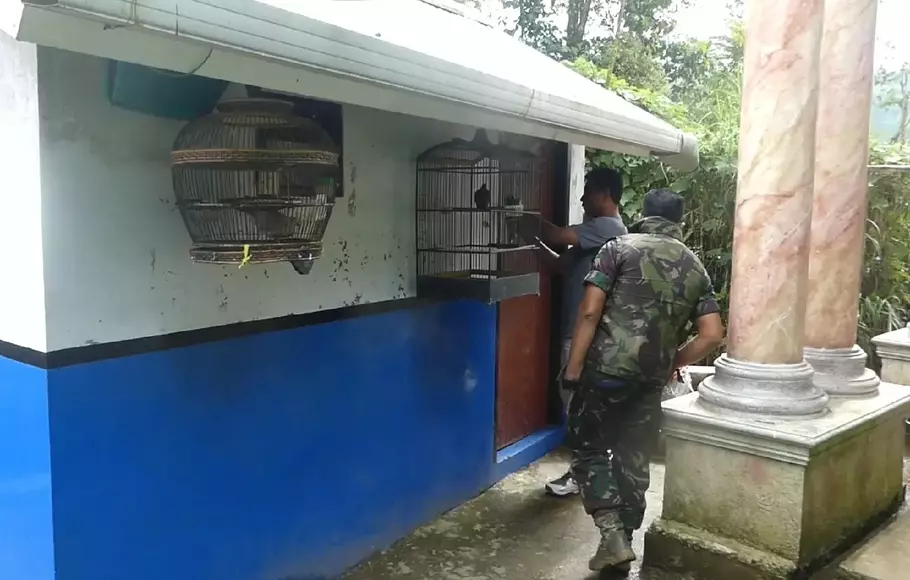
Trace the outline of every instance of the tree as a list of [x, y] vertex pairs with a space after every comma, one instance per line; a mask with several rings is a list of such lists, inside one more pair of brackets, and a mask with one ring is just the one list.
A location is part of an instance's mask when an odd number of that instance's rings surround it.
[[565, 39], [566, 45], [570, 52], [578, 53], [582, 48], [587, 28], [592, 6], [592, 0], [568, 0], [567, 7], [567, 25]]
[[556, 11], [551, 1], [547, 0], [503, 0], [503, 7], [515, 9], [518, 14], [516, 21], [505, 27], [508, 33], [521, 39], [524, 43], [549, 56], [561, 60], [566, 56], [564, 37], [553, 22]]
[[717, 65], [712, 53], [713, 47], [712, 42], [691, 39], [667, 44], [662, 69], [668, 80], [671, 98], [681, 101], [689, 101], [697, 98], [703, 91], [709, 77], [715, 72]]
[[878, 94], [877, 99], [879, 106], [886, 110], [897, 109], [900, 117], [892, 142], [899, 143], [907, 143], [908, 125], [910, 121], [910, 62], [906, 62], [898, 70], [888, 70], [881, 67], [877, 73], [875, 82]]
[[676, 26], [675, 13], [681, 3], [675, 0], [626, 0], [620, 3], [619, 17], [620, 25], [616, 30], [626, 32], [640, 39], [643, 43], [656, 49], [658, 53], [669, 43], [668, 38]]
[[[507, 30], [534, 48], [558, 60], [571, 61], [581, 56], [635, 84], [664, 92], [669, 88], [666, 73], [671, 70], [678, 73], [687, 67], [695, 72], [699, 50], [686, 50], [688, 43], [670, 40], [675, 24], [676, 8], [690, 0], [504, 0], [503, 5], [516, 11], [517, 18]], [[555, 24], [560, 14], [566, 17], [566, 27], [561, 30]]]
[[590, 57], [593, 63], [605, 69], [609, 74], [629, 82], [636, 86], [660, 93], [666, 93], [669, 88], [668, 79], [664, 69], [659, 59], [655, 58], [651, 48], [638, 37], [628, 32], [622, 32], [612, 38], [600, 44], [601, 52]]

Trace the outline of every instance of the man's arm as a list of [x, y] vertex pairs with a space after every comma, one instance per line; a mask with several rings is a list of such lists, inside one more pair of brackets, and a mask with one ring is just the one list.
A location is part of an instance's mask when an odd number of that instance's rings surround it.
[[696, 336], [691, 339], [684, 345], [678, 349], [675, 360], [675, 368], [680, 368], [694, 364], [700, 361], [723, 342], [725, 330], [722, 320], [718, 311], [700, 316], [696, 320]]
[[525, 216], [521, 229], [522, 235], [526, 240], [530, 237], [529, 232], [534, 232], [539, 219], [540, 227], [540, 238], [546, 245], [557, 248], [578, 245], [579, 241], [579, 236], [575, 228], [571, 227], [563, 227], [557, 226], [550, 222], [539, 218], [535, 216]]
[[557, 226], [545, 220], [542, 220], [541, 229], [541, 236], [543, 241], [549, 245], [556, 246], [575, 246], [579, 244], [579, 236], [577, 230], [572, 227], [563, 227]]
[[572, 337], [569, 356], [563, 378], [567, 381], [576, 381], [580, 378], [586, 356], [591, 345], [604, 307], [607, 295], [612, 289], [615, 280], [619, 273], [619, 246], [614, 238], [604, 245], [593, 260], [591, 269], [584, 279], [585, 289], [577, 315]]
[[576, 381], [580, 378], [585, 359], [592, 343], [602, 313], [606, 298], [606, 293], [598, 286], [591, 284], [586, 284], [584, 294], [577, 315], [571, 341], [570, 351], [564, 375], [564, 379], [568, 381]]
[[705, 273], [703, 292], [693, 312], [693, 316], [696, 329], [696, 336], [678, 349], [675, 360], [675, 368], [679, 368], [697, 363], [723, 342], [725, 331], [723, 323], [719, 313], [720, 309], [716, 299], [710, 279]]

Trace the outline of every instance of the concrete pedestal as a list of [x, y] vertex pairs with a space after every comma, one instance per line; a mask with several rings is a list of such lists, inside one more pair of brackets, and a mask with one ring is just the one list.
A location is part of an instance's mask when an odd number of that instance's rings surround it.
[[708, 580], [728, 578], [784, 579], [820, 565], [858, 540], [862, 535], [896, 511], [903, 498], [902, 463], [904, 444], [904, 418], [910, 409], [910, 389], [883, 383], [876, 395], [863, 398], [835, 398], [830, 401], [830, 412], [814, 419], [790, 419], [716, 412], [698, 402], [698, 393], [664, 402], [667, 455], [663, 515], [647, 532], [644, 564]]
[[872, 339], [882, 364], [881, 375], [882, 380], [891, 383], [910, 386], [910, 327], [882, 334]]

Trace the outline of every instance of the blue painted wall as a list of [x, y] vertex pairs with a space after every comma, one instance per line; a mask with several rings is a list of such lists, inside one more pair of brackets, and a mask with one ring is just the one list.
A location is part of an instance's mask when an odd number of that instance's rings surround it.
[[0, 577], [4, 580], [52, 580], [54, 576], [50, 458], [46, 371], [0, 357]]
[[[294, 580], [337, 577], [344, 569], [485, 488], [494, 478], [495, 308], [472, 302], [455, 302], [58, 369], [48, 373], [53, 479], [53, 516], [58, 580]], [[39, 466], [23, 465], [18, 471], [38, 470]]]

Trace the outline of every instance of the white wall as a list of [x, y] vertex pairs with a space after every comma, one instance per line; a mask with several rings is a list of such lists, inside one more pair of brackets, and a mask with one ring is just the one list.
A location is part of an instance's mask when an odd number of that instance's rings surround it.
[[0, 238], [2, 242], [0, 255], [0, 340], [44, 352], [46, 345], [41, 228], [41, 195], [39, 143], [38, 73], [36, 59], [36, 48], [32, 45], [17, 42], [0, 32], [0, 172], [2, 179], [0, 186]]
[[80, 346], [412, 296], [415, 290], [414, 209], [414, 156], [430, 146], [457, 136], [471, 138], [475, 129], [354, 107], [344, 107], [345, 198], [338, 200], [324, 240], [324, 254], [308, 276], [300, 276], [287, 264], [235, 267], [192, 264], [188, 254], [190, 240], [174, 204], [169, 165], [169, 150], [182, 123], [136, 114], [109, 106], [104, 93], [105, 60], [49, 49], [40, 49], [41, 144], [44, 212], [44, 240], [49, 351]]
[[584, 217], [584, 210], [581, 201], [581, 197], [584, 191], [585, 163], [585, 147], [581, 145], [569, 145], [568, 152], [569, 159], [568, 163], [569, 181], [568, 202], [569, 206], [568, 219], [569, 224], [577, 224], [582, 222]]

